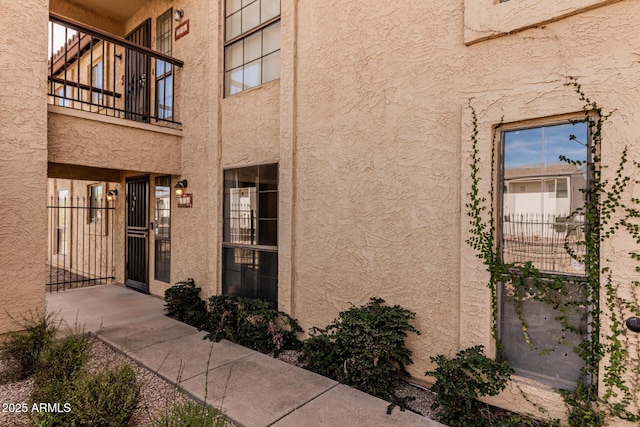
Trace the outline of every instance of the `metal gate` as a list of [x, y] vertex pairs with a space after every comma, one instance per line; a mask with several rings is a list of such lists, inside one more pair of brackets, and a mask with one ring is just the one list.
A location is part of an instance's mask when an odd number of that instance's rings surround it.
[[56, 291], [88, 286], [111, 283], [114, 279], [114, 260], [113, 256], [114, 240], [114, 207], [104, 206], [102, 197], [91, 198], [77, 197], [60, 197], [51, 196], [48, 206], [48, 250], [47, 263], [48, 277], [45, 284], [50, 291]]
[[126, 286], [130, 287], [145, 293], [149, 293], [148, 284], [148, 214], [149, 184], [148, 177], [127, 180], [126, 187], [126, 200], [127, 204], [126, 225], [126, 247], [127, 251], [126, 258]]
[[[149, 122], [149, 106], [150, 102], [149, 81], [150, 56], [128, 49], [125, 51], [125, 80], [126, 84], [125, 93], [125, 118], [131, 120], [143, 122]], [[148, 19], [126, 36], [126, 39], [139, 45], [146, 47], [150, 47], [150, 19]]]

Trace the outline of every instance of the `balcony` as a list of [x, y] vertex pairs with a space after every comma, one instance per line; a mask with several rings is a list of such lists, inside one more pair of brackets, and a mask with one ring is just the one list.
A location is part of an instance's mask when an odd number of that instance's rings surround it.
[[177, 68], [183, 67], [183, 62], [168, 55], [152, 50], [148, 47], [151, 35], [149, 25], [141, 25], [125, 39], [51, 12], [50, 21], [48, 76], [49, 104], [145, 123], [179, 125], [175, 112], [174, 84]]
[[[94, 168], [169, 174], [179, 174], [181, 166], [181, 123], [178, 119], [174, 89], [175, 81], [179, 77], [183, 62], [168, 55], [147, 48], [151, 37], [148, 20], [124, 38], [50, 12], [48, 78], [48, 164]], [[162, 50], [162, 40], [156, 37], [156, 47]], [[169, 30], [167, 37], [173, 36]]]

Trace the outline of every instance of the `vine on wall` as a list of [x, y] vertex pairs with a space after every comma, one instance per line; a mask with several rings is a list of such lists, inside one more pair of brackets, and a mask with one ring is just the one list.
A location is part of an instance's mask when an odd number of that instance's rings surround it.
[[[629, 196], [631, 183], [639, 183], [631, 173], [640, 171], [640, 163], [632, 161], [633, 170], [629, 172], [628, 149], [624, 148], [621, 158], [612, 178], [603, 179], [601, 159], [602, 129], [612, 113], [605, 113], [597, 103], [589, 99], [576, 79], [570, 78], [566, 85], [572, 88], [583, 103], [584, 119], [588, 125], [590, 133], [589, 156], [586, 162], [560, 156], [559, 161], [579, 166], [586, 166], [589, 176], [589, 186], [582, 190], [585, 194], [585, 204], [571, 213], [567, 219], [578, 216], [585, 217], [584, 236], [578, 244], [584, 247], [584, 256], [576, 253], [565, 238], [564, 250], [575, 260], [585, 265], [586, 277], [572, 277], [551, 274], [538, 270], [532, 262], [516, 263], [504, 263], [496, 233], [495, 195], [497, 131], [501, 124], [497, 126], [491, 152], [491, 181], [487, 197], [480, 194], [482, 175], [480, 168], [477, 115], [472, 106], [471, 161], [471, 190], [468, 194], [470, 201], [466, 205], [470, 219], [470, 236], [467, 242], [476, 252], [488, 270], [492, 310], [492, 333], [499, 353], [504, 359], [504, 353], [498, 332], [498, 286], [512, 299], [525, 341], [534, 349], [522, 307], [523, 301], [532, 299], [550, 305], [558, 314], [556, 319], [562, 327], [563, 335], [557, 339], [559, 344], [566, 343], [565, 334], [569, 332], [579, 334], [584, 340], [574, 349], [585, 362], [582, 372], [582, 380], [576, 391], [560, 391], [569, 409], [569, 425], [599, 426], [605, 424], [605, 417], [616, 417], [639, 422], [640, 369], [637, 358], [638, 340], [637, 335], [629, 336], [623, 320], [631, 316], [640, 316], [639, 298], [640, 280], [626, 282], [614, 275], [609, 260], [601, 258], [601, 247], [604, 242], [624, 233], [634, 241], [638, 249], [629, 252], [630, 259], [636, 263], [635, 271], [640, 273], [640, 199]], [[599, 369], [601, 369], [603, 390], [597, 390]], [[572, 231], [566, 227], [566, 237]]]

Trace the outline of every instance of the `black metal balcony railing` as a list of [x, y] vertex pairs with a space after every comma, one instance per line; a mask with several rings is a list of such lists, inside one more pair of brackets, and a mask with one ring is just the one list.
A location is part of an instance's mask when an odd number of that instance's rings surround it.
[[176, 67], [183, 67], [183, 62], [172, 57], [152, 50], [139, 43], [149, 44], [149, 26], [141, 26], [125, 39], [50, 12], [50, 52], [48, 66], [48, 86], [49, 102], [56, 105], [147, 123], [167, 122], [177, 124], [175, 109], [174, 85]]

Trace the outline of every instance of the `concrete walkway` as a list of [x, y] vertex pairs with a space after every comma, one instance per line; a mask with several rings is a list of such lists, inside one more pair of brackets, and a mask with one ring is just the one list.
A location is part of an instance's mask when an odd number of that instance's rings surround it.
[[47, 312], [58, 314], [69, 325], [84, 325], [86, 332], [94, 332], [105, 342], [174, 384], [179, 380], [181, 387], [189, 394], [201, 401], [205, 399], [215, 407], [222, 406], [229, 419], [242, 426], [252, 427], [347, 426], [420, 426], [439, 427], [441, 424], [408, 411], [402, 412], [395, 408], [391, 415], [386, 414], [387, 402], [318, 375], [225, 340], [215, 343], [203, 339], [205, 333], [164, 315], [164, 300], [143, 294], [119, 286], [104, 285], [47, 294]]

